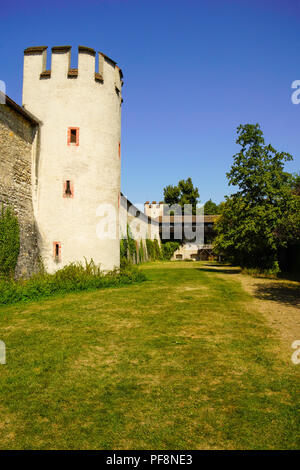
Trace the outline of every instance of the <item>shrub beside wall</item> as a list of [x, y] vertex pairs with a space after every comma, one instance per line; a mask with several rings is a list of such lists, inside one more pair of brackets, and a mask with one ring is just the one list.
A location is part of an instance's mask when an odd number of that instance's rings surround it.
[[[129, 235], [127, 239], [121, 239], [120, 244], [120, 255], [122, 263], [128, 262], [137, 263], [141, 263], [149, 260], [153, 261], [162, 260], [170, 260], [174, 253], [180, 246], [178, 242], [167, 242], [160, 245], [157, 239], [151, 240], [152, 239], [140, 240], [139, 244], [135, 242], [128, 230]], [[132, 246], [132, 249], [129, 247]]]
[[18, 220], [13, 211], [9, 206], [5, 209], [2, 204], [0, 215], [0, 276], [14, 276], [15, 271], [20, 250], [20, 232]]
[[179, 249], [180, 245], [178, 242], [167, 242], [163, 244], [162, 243], [163, 258], [166, 260], [170, 260], [177, 249]]
[[105, 274], [104, 274], [92, 260], [84, 266], [80, 263], [73, 263], [68, 265], [52, 274], [42, 272], [29, 279], [23, 279], [15, 281], [11, 278], [4, 278], [0, 279], [0, 304], [6, 304], [15, 303], [21, 301], [36, 300], [42, 298], [49, 297], [56, 294], [61, 294], [70, 292], [83, 291], [98, 289], [109, 287], [116, 287], [144, 281], [146, 276], [135, 267], [131, 266], [119, 270], [117, 269]]

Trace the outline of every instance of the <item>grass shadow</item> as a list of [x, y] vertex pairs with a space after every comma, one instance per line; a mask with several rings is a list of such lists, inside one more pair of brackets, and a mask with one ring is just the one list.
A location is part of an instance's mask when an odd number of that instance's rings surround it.
[[299, 272], [297, 273], [282, 272], [278, 274], [278, 278], [280, 279], [292, 281], [300, 282], [300, 274]]
[[226, 269], [225, 265], [220, 269], [217, 267], [220, 265], [216, 265], [216, 268], [215, 268], [210, 265], [206, 265], [211, 267], [207, 267], [195, 268], [203, 272], [209, 272], [219, 274], [217, 273], [224, 274], [239, 274], [241, 271], [241, 269], [237, 268], [232, 268], [227, 265], [228, 266]]
[[255, 296], [262, 300], [267, 300], [272, 301], [279, 302], [286, 305], [291, 305], [295, 307], [300, 307], [300, 287], [296, 285], [288, 285], [278, 284], [274, 282], [268, 282], [268, 283], [255, 286]]

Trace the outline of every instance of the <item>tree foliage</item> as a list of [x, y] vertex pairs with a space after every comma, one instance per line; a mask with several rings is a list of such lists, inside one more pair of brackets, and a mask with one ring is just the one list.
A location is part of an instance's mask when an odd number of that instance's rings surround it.
[[20, 249], [20, 233], [18, 220], [10, 207], [5, 208], [2, 204], [0, 215], [0, 275], [9, 276], [13, 276], [15, 272], [16, 267]]
[[147, 248], [148, 256], [151, 261], [162, 260], [170, 260], [174, 253], [179, 247], [180, 246], [178, 242], [170, 241], [160, 244], [159, 243], [157, 239], [155, 238], [154, 240], [148, 239], [146, 239], [146, 244]]
[[170, 260], [172, 257], [174, 253], [180, 246], [179, 242], [173, 241], [170, 241], [163, 243], [161, 247], [162, 252], [162, 256], [164, 260]]
[[293, 175], [292, 184], [292, 189], [294, 193], [295, 194], [299, 196], [300, 196], [300, 173]]
[[216, 252], [224, 254], [227, 259], [244, 267], [266, 270], [278, 271], [278, 248], [285, 246], [291, 239], [300, 238], [299, 231], [300, 224], [299, 217], [299, 198], [295, 190], [295, 178], [290, 174], [284, 171], [284, 162], [292, 160], [292, 156], [284, 152], [278, 152], [270, 145], [265, 145], [264, 137], [259, 125], [246, 124], [238, 127], [237, 131], [238, 137], [236, 141], [241, 147], [240, 151], [234, 156], [234, 161], [230, 171], [227, 175], [230, 185], [237, 186], [239, 190], [234, 194], [226, 198], [226, 202], [221, 205], [221, 215], [216, 224], [217, 236], [215, 243]]
[[204, 204], [204, 214], [207, 215], [217, 215], [220, 213], [220, 209], [219, 206], [210, 199]]
[[191, 178], [187, 178], [186, 180], [180, 180], [177, 186], [169, 185], [164, 188], [164, 203], [170, 205], [168, 206], [177, 204], [183, 208], [184, 208], [184, 205], [188, 204], [192, 205], [192, 213], [196, 215], [196, 208], [199, 198], [199, 192], [198, 188], [194, 186]]

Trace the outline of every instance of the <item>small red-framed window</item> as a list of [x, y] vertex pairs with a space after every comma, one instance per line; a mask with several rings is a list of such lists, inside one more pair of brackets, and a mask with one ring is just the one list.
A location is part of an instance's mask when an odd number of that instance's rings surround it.
[[121, 157], [121, 145], [119, 141], [118, 150], [119, 160]]
[[68, 134], [67, 141], [68, 145], [78, 146], [79, 144], [79, 127], [69, 127], [68, 130]]
[[61, 243], [59, 242], [53, 242], [53, 256], [55, 261], [58, 262], [61, 260]]
[[65, 180], [63, 183], [63, 197], [66, 198], [73, 198], [74, 196], [74, 186], [73, 181], [69, 180]]

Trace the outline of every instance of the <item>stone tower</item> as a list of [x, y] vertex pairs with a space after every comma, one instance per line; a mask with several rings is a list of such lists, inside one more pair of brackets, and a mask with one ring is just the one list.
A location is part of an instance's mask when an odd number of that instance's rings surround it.
[[[41, 257], [47, 270], [52, 272], [71, 262], [93, 259], [104, 271], [119, 266], [119, 224], [121, 105], [122, 72], [113, 60], [101, 53], [97, 53], [91, 48], [78, 46], [78, 69], [70, 69], [71, 46], [58, 46], [52, 48], [51, 69], [46, 71], [47, 46], [27, 48], [24, 52], [23, 107], [41, 120], [37, 150], [33, 164], [33, 202], [38, 231]], [[112, 220], [115, 221], [115, 227], [106, 227], [104, 221], [109, 209], [114, 211]], [[101, 221], [104, 235], [100, 237], [97, 227]]]
[[146, 201], [144, 205], [144, 211], [146, 215], [150, 217], [155, 219], [159, 217], [164, 215], [164, 203], [162, 202], [156, 203], [156, 201], [154, 201], [151, 203], [148, 201]]

